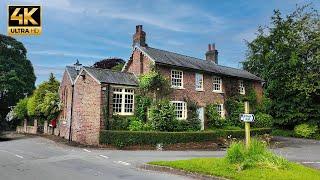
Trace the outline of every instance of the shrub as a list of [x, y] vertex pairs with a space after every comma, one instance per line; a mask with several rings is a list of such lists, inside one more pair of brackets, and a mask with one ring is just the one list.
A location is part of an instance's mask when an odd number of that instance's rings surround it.
[[175, 112], [175, 107], [167, 100], [161, 100], [153, 105], [150, 110], [150, 116], [149, 120], [154, 130], [163, 131], [173, 131], [175, 128], [175, 126], [177, 123]]
[[255, 116], [254, 128], [255, 127], [259, 128], [268, 127], [272, 127], [273, 123], [273, 119], [271, 115], [263, 113], [258, 112]]
[[129, 125], [130, 121], [129, 123], [129, 119], [130, 118], [117, 115], [114, 115], [110, 121], [110, 129], [113, 130], [128, 130]]
[[200, 130], [201, 126], [201, 122], [199, 118], [198, 112], [197, 111], [199, 107], [197, 103], [188, 99], [183, 100], [186, 102], [187, 102], [187, 119], [184, 121], [178, 121], [177, 123], [177, 127], [176, 131], [196, 131]]
[[150, 71], [149, 73], [144, 74], [139, 77], [139, 88], [142, 94], [154, 93], [156, 96], [156, 98], [160, 97], [161, 98], [167, 95], [171, 92], [170, 84], [168, 80], [162, 75], [158, 72], [154, 71]]
[[[120, 143], [122, 146], [137, 145], [143, 145], [147, 144], [151, 145], [155, 145], [159, 143], [172, 144], [179, 143], [198, 142], [215, 141], [218, 137], [222, 137], [226, 138], [230, 135], [235, 138], [243, 138], [245, 133], [244, 134], [244, 130], [222, 130], [198, 132], [166, 132], [144, 131], [114, 131], [102, 130], [100, 134], [100, 144], [109, 144], [118, 146]], [[251, 133], [254, 135], [261, 135], [265, 134], [270, 133], [271, 129], [263, 128], [258, 129], [252, 129]]]
[[135, 116], [142, 121], [145, 122], [147, 121], [147, 113], [148, 109], [151, 105], [152, 101], [152, 99], [146, 96], [143, 96], [140, 95], [136, 96], [136, 103]]
[[227, 99], [225, 103], [226, 105], [226, 109], [229, 114], [228, 115], [227, 122], [225, 122], [229, 125], [242, 127], [242, 123], [239, 119], [239, 115], [243, 113], [244, 113], [244, 103], [240, 101], [239, 101], [235, 98], [229, 98], [231, 99]]
[[128, 130], [133, 131], [142, 131], [144, 127], [144, 123], [137, 118], [135, 117], [134, 117], [130, 119], [129, 122]]
[[149, 123], [145, 123], [140, 120], [137, 117], [133, 117], [129, 119], [129, 125], [128, 129], [131, 131], [148, 131], [152, 130], [152, 128]]
[[312, 125], [304, 123], [296, 126], [295, 126], [294, 130], [295, 134], [301, 137], [308, 138], [309, 138], [314, 134], [315, 134], [318, 129], [317, 125]]
[[207, 118], [207, 123], [209, 128], [217, 127], [221, 127], [224, 126], [225, 122], [225, 121], [220, 115], [217, 111], [217, 109], [216, 104], [210, 104], [206, 107], [206, 111], [205, 114]]
[[245, 146], [243, 142], [236, 142], [232, 143], [229, 149], [227, 150], [226, 159], [229, 163], [235, 164], [238, 168], [240, 170], [246, 169], [254, 167], [262, 168], [281, 169], [287, 168], [288, 164], [287, 160], [281, 157], [276, 155], [267, 149], [267, 148], [266, 144], [260, 141], [253, 139], [249, 147], [247, 149]]

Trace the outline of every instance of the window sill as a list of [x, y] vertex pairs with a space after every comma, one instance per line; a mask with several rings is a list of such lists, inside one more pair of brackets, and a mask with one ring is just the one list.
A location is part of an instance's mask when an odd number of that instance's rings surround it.
[[225, 92], [221, 91], [213, 91], [211, 92], [223, 94]]
[[177, 87], [171, 86], [172, 89], [186, 89], [182, 87]]
[[204, 92], [204, 90], [202, 89], [194, 89], [199, 92]]
[[133, 113], [113, 113], [113, 115], [126, 116], [131, 116], [135, 114]]

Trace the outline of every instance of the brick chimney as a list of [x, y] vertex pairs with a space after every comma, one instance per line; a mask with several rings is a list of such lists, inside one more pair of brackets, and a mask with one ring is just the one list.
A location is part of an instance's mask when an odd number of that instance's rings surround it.
[[137, 25], [136, 27], [136, 31], [134, 35], [133, 36], [133, 46], [137, 45], [140, 46], [144, 47], [149, 46], [146, 43], [146, 34], [143, 30], [143, 26], [141, 25]]
[[212, 61], [213, 62], [216, 64], [218, 64], [218, 52], [215, 48], [215, 44], [208, 44], [208, 50], [205, 55], [206, 55], [206, 60]]

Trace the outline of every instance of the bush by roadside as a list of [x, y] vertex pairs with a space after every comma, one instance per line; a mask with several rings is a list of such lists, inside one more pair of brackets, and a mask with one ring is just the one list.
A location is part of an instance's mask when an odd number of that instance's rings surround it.
[[[184, 143], [193, 142], [200, 142], [213, 141], [220, 137], [228, 138], [226, 136], [230, 136], [233, 138], [243, 138], [245, 134], [243, 130], [221, 130], [201, 132], [165, 132], [143, 131], [112, 131], [104, 130], [100, 132], [100, 144], [104, 144], [113, 145], [119, 148], [123, 148], [127, 146], [134, 145], [155, 145], [159, 143], [168, 144]], [[270, 133], [272, 129], [266, 128], [252, 129], [252, 135], [261, 135]]]

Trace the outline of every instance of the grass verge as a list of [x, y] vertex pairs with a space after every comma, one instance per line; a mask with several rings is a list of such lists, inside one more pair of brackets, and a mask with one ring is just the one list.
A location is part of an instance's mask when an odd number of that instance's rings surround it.
[[156, 161], [147, 163], [153, 165], [165, 166], [183, 170], [190, 172], [193, 172], [201, 174], [216, 176], [239, 180], [257, 179], [262, 180], [281, 180], [285, 179], [296, 180], [320, 180], [320, 171], [292, 162], [289, 162], [285, 169], [275, 169], [263, 167], [254, 167], [242, 170], [239, 171], [238, 166], [229, 162], [226, 158], [197, 158], [195, 159], [186, 160], [170, 161]]

